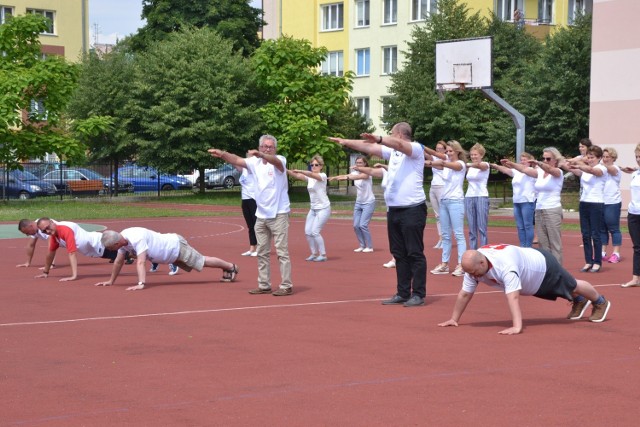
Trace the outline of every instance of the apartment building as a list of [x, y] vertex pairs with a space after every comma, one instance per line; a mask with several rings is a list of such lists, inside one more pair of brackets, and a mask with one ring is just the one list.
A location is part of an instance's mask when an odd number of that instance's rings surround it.
[[[327, 59], [322, 65], [322, 71], [329, 74], [342, 75], [346, 69], [356, 74], [352, 94], [362, 114], [371, 119], [376, 128], [382, 129], [383, 99], [389, 95], [388, 89], [391, 82], [391, 75], [396, 72], [404, 60], [403, 52], [407, 51], [407, 42], [415, 25], [423, 24], [426, 16], [437, 11], [437, 0], [263, 0], [264, 20], [269, 24], [264, 27], [263, 36], [268, 39], [286, 35], [309, 40], [313, 46], [325, 46], [329, 51]], [[536, 36], [542, 38], [564, 25], [570, 25], [579, 13], [591, 13], [594, 0], [465, 0], [471, 11], [480, 11], [481, 15], [487, 16], [492, 13], [504, 20], [521, 26]]]
[[52, 54], [64, 56], [68, 61], [75, 62], [79, 61], [83, 53], [88, 52], [89, 46], [89, 17], [88, 0], [0, 0], [0, 25], [10, 16], [24, 15], [28, 12], [43, 15], [50, 20], [49, 29], [40, 35], [41, 49], [44, 54]]

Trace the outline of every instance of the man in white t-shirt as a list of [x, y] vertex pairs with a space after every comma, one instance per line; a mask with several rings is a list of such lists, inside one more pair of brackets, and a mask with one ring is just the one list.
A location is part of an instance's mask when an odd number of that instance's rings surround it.
[[201, 272], [204, 267], [223, 269], [222, 281], [233, 282], [239, 272], [238, 267], [234, 264], [215, 257], [204, 256], [188, 244], [182, 236], [172, 233], [160, 233], [141, 227], [132, 227], [123, 230], [119, 233], [112, 230], [105, 230], [102, 234], [101, 241], [105, 248], [117, 252], [111, 276], [108, 281], [95, 283], [96, 286], [108, 286], [113, 285], [121, 270], [127, 254], [133, 254], [137, 257], [136, 266], [138, 281], [137, 285], [129, 287], [126, 290], [141, 290], [145, 288], [146, 270], [146, 263], [147, 259], [153, 263], [173, 264], [188, 272], [194, 269]]
[[512, 327], [502, 330], [499, 334], [510, 335], [521, 333], [523, 328], [522, 316], [519, 301], [519, 295], [529, 295], [544, 299], [555, 300], [559, 297], [573, 302], [572, 309], [567, 318], [573, 320], [580, 319], [589, 305], [593, 304], [593, 310], [589, 320], [598, 323], [604, 321], [611, 304], [589, 283], [583, 280], [577, 280], [561, 266], [555, 257], [548, 252], [540, 249], [526, 248], [505, 244], [483, 246], [477, 250], [469, 250], [464, 253], [462, 259], [462, 267], [465, 272], [462, 288], [458, 295], [451, 319], [438, 325], [441, 326], [458, 326], [459, 320], [473, 296], [477, 287], [480, 282], [503, 291], [506, 295], [512, 318]]
[[[207, 151], [212, 155], [233, 165], [247, 169], [255, 178], [256, 221], [255, 230], [257, 241], [258, 275], [258, 287], [249, 291], [250, 294], [271, 294], [275, 296], [286, 296], [292, 294], [291, 265], [288, 248], [288, 235], [290, 204], [288, 194], [288, 182], [286, 170], [286, 158], [277, 154], [277, 139], [270, 135], [262, 135], [259, 141], [259, 150], [249, 150], [246, 159], [219, 149], [212, 148]], [[274, 244], [278, 258], [281, 276], [281, 282], [278, 290], [272, 291], [270, 272], [270, 256], [272, 239]]]
[[[32, 260], [38, 240], [48, 241], [49, 237], [47, 234], [40, 231], [37, 226], [37, 220], [23, 219], [19, 221], [18, 227], [19, 231], [26, 235], [30, 238], [26, 249], [27, 255], [27, 260], [25, 263], [19, 264], [15, 267], [31, 267]], [[45, 267], [40, 267], [41, 270]], [[52, 263], [52, 268], [54, 265]]]
[[389, 136], [378, 136], [366, 133], [361, 135], [364, 140], [348, 140], [340, 138], [329, 138], [330, 140], [357, 151], [383, 158], [388, 161], [387, 182], [384, 191], [384, 196], [387, 207], [387, 222], [390, 250], [395, 259], [397, 280], [397, 293], [389, 299], [382, 302], [383, 305], [402, 305], [409, 307], [424, 305], [424, 299], [426, 295], [426, 272], [427, 268], [423, 238], [427, 215], [426, 198], [423, 186], [424, 154], [422, 145], [412, 141], [412, 131], [409, 123], [401, 122], [394, 125]]

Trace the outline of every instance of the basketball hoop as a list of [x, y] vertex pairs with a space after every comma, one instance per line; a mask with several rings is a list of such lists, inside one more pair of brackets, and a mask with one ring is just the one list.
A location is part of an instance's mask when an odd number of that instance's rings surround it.
[[453, 82], [449, 83], [438, 83], [436, 89], [438, 93], [438, 97], [442, 103], [445, 99], [445, 92], [450, 91], [459, 91], [464, 92], [466, 88], [466, 83], [462, 82]]

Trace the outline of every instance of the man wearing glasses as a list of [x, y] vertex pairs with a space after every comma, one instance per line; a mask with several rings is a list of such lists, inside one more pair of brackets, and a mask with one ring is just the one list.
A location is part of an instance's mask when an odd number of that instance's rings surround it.
[[[245, 168], [255, 177], [256, 189], [256, 219], [255, 230], [257, 241], [258, 275], [258, 287], [249, 291], [250, 294], [271, 294], [275, 296], [287, 296], [292, 294], [291, 266], [288, 248], [288, 235], [290, 204], [288, 194], [288, 182], [286, 170], [286, 158], [277, 154], [277, 139], [270, 135], [264, 135], [259, 138], [259, 150], [249, 150], [245, 158], [214, 148], [207, 150], [211, 155], [235, 166]], [[272, 291], [270, 272], [270, 254], [272, 239], [275, 246], [278, 258], [281, 276], [281, 282], [278, 290]]]
[[57, 249], [61, 246], [66, 248], [69, 255], [69, 261], [71, 268], [73, 274], [69, 277], [64, 277], [59, 281], [69, 281], [76, 280], [78, 271], [76, 253], [79, 252], [86, 256], [100, 258], [104, 258], [114, 261], [117, 255], [116, 251], [107, 250], [101, 242], [102, 233], [96, 232], [89, 232], [85, 230], [76, 223], [65, 221], [54, 221], [47, 217], [42, 217], [37, 222], [37, 226], [39, 231], [50, 236], [49, 241], [49, 251], [46, 257], [43, 273], [34, 277], [39, 278], [47, 278]]
[[426, 293], [426, 276], [427, 266], [424, 251], [423, 237], [426, 221], [426, 196], [423, 188], [424, 154], [422, 145], [412, 141], [412, 131], [409, 123], [401, 122], [394, 125], [389, 136], [378, 136], [367, 133], [361, 134], [362, 140], [348, 140], [340, 138], [329, 138], [330, 140], [348, 148], [388, 160], [387, 184], [384, 191], [384, 196], [387, 207], [387, 221], [390, 250], [396, 261], [397, 293], [389, 299], [383, 301], [382, 305], [403, 305], [407, 307], [423, 306]]

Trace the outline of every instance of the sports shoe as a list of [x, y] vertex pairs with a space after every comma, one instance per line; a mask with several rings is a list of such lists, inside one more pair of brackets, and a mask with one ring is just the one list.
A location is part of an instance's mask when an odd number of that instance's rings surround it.
[[273, 296], [287, 296], [292, 294], [292, 288], [280, 288], [272, 293]]
[[382, 305], [398, 305], [406, 303], [409, 300], [406, 298], [404, 298], [396, 294], [390, 298], [381, 302]]
[[323, 262], [327, 261], [328, 257], [327, 259], [326, 255], [320, 255], [316, 257], [312, 260], [315, 262]]
[[366, 253], [370, 253], [374, 252], [374, 249], [372, 248], [366, 248], [361, 252]]
[[442, 274], [448, 274], [449, 272], [449, 267], [447, 263], [441, 263], [432, 270], [430, 272], [435, 275]]
[[465, 273], [460, 264], [458, 264], [455, 269], [451, 274], [454, 276], [461, 277], [459, 276], [464, 276]]
[[177, 274], [179, 270], [179, 267], [174, 265], [175, 264], [169, 264], [169, 268], [170, 270], [168, 274], [168, 275], [172, 276]]
[[241, 254], [241, 256], [252, 256], [252, 254], [253, 252], [249, 250], [250, 251], [247, 251]]
[[621, 260], [619, 255], [615, 253], [608, 258], [608, 262], [611, 263], [619, 263], [620, 261]]
[[395, 260], [392, 259], [392, 260], [384, 264], [383, 265], [384, 268], [395, 268], [396, 266]]
[[255, 295], [258, 294], [271, 294], [272, 292], [271, 288], [261, 288], [259, 287], [248, 291], [248, 293]]
[[316, 257], [316, 255], [312, 255], [314, 254], [311, 255], [304, 260], [308, 261], [315, 261]]
[[359, 248], [354, 249], [354, 252], [361, 252], [366, 248], [362, 247], [357, 247]]
[[591, 322], [595, 322], [597, 323], [602, 322], [605, 320], [611, 305], [610, 301], [606, 300], [602, 304], [593, 304], [593, 308], [592, 313], [589, 319]]
[[425, 304], [424, 298], [420, 297], [416, 295], [414, 295], [402, 305], [405, 307], [414, 307], [426, 305]]
[[153, 273], [157, 272], [159, 268], [159, 264], [155, 263], [152, 263], [152, 265], [149, 271], [149, 272]]
[[601, 258], [603, 262], [608, 262], [611, 257], [606, 255], [606, 253], [603, 253]]
[[578, 302], [574, 301], [572, 304], [572, 308], [570, 312], [567, 316], [567, 319], [573, 320], [577, 320], [581, 318], [586, 310], [592, 302], [585, 298], [583, 300]]
[[254, 251], [253, 253], [252, 251], [250, 256], [253, 257], [257, 257], [258, 254], [257, 251]]

